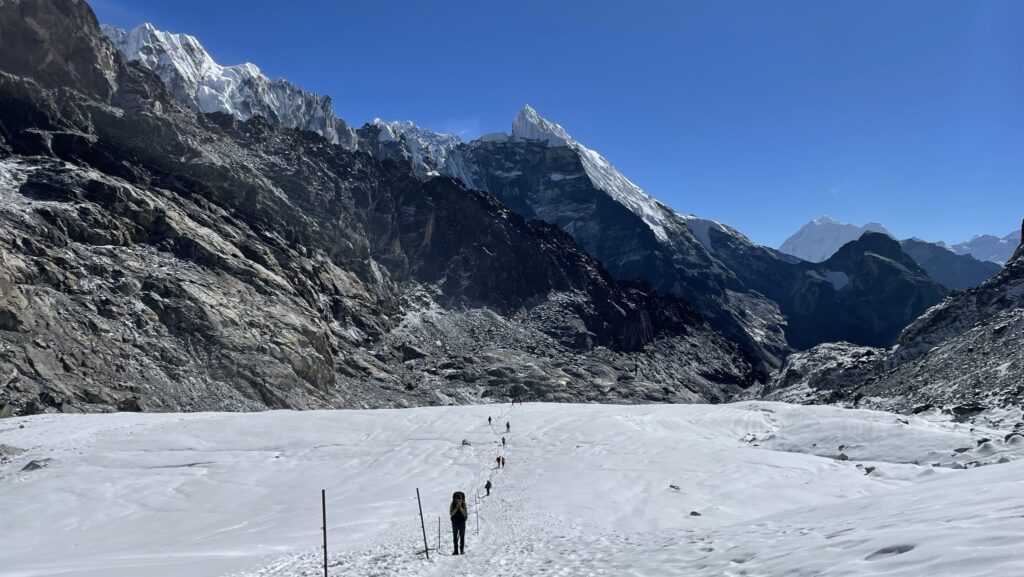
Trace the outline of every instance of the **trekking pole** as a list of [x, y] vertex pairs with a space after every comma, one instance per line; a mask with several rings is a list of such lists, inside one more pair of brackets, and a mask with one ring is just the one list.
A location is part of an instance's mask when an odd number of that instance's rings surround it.
[[323, 544], [324, 577], [328, 577], [328, 556], [327, 533], [326, 499], [325, 490], [322, 489], [322, 500]]
[[442, 517], [438, 516], [438, 552], [440, 555], [441, 545], [441, 518]]
[[429, 560], [429, 547], [427, 543], [427, 540], [425, 528], [425, 524], [422, 511], [422, 505], [421, 501], [419, 488], [416, 489], [420, 517], [421, 519], [421, 525], [423, 536], [425, 551], [426, 559]]

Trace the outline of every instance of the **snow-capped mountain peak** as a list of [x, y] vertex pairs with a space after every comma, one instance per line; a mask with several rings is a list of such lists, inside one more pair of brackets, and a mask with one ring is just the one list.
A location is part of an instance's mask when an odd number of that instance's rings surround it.
[[828, 216], [822, 216], [812, 220], [787, 239], [780, 247], [780, 251], [811, 262], [821, 262], [828, 259], [841, 247], [847, 243], [858, 239], [865, 232], [876, 232], [893, 236], [884, 226], [878, 223], [868, 223], [862, 226], [857, 226], [840, 222]]
[[335, 117], [330, 98], [306, 91], [284, 79], [269, 79], [255, 64], [249, 63], [227, 66], [219, 65], [194, 36], [159, 31], [148, 22], [128, 31], [108, 25], [102, 25], [103, 32], [128, 59], [139, 63], [159, 76], [175, 98], [190, 107], [204, 113], [223, 112], [245, 120], [258, 115], [289, 128], [297, 128], [318, 133], [332, 142], [354, 148], [354, 133], [345, 122]]
[[462, 142], [459, 136], [452, 134], [435, 132], [421, 127], [410, 121], [383, 121], [376, 117], [371, 124], [381, 129], [378, 137], [381, 142], [403, 141], [408, 150], [409, 160], [416, 171], [423, 177], [447, 174], [460, 178], [468, 186], [472, 187], [472, 180], [464, 169], [458, 149]]
[[635, 214], [641, 217], [662, 243], [668, 240], [666, 229], [671, 226], [669, 219], [670, 209], [644, 191], [621, 173], [599, 153], [584, 146], [569, 135], [562, 126], [544, 119], [530, 105], [525, 105], [512, 122], [512, 137], [528, 140], [541, 140], [554, 147], [568, 146], [580, 155], [584, 170], [596, 187], [604, 191]]
[[522, 108], [513, 121], [512, 126], [512, 136], [528, 140], [545, 140], [549, 146], [570, 146], [572, 139], [560, 125], [548, 121], [539, 115], [528, 103]]
[[969, 254], [980, 260], [987, 260], [1001, 265], [1009, 261], [1017, 247], [1021, 242], [1021, 230], [1015, 230], [1002, 237], [988, 234], [975, 235], [968, 241], [952, 245], [939, 243], [960, 255]]

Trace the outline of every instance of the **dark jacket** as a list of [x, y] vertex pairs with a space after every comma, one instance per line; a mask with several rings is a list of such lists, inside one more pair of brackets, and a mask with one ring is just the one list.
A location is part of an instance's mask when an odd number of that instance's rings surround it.
[[465, 501], [453, 501], [450, 506], [450, 515], [452, 523], [464, 523], [468, 518], [468, 508]]

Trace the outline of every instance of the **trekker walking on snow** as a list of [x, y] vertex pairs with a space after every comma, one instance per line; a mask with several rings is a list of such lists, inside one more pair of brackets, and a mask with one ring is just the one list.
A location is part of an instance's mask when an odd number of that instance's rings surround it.
[[490, 491], [492, 487], [492, 484], [490, 480], [488, 480], [485, 485], [484, 487], [486, 491], [486, 496], [490, 496]]
[[465, 496], [463, 492], [455, 492], [453, 495], [453, 500], [450, 506], [450, 515], [452, 527], [454, 548], [453, 555], [464, 554], [466, 522], [468, 518], [468, 507], [465, 500]]
[[502, 437], [501, 442], [503, 447], [507, 446], [506, 445], [506, 438], [504, 437]]
[[501, 456], [503, 457], [499, 457], [500, 461], [500, 468], [504, 468], [505, 464], [505, 457]]
[[508, 421], [506, 424], [506, 432], [509, 433], [510, 433], [510, 424]]
[[496, 458], [496, 468], [500, 468], [501, 466], [501, 457], [499, 456], [497, 457]]
[[491, 426], [492, 424], [492, 419], [489, 415], [488, 420], [488, 425]]

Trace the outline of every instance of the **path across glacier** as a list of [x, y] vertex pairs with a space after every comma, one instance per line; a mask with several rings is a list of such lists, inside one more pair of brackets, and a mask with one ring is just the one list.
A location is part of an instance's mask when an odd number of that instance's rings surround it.
[[[377, 411], [270, 412], [254, 414], [50, 415], [0, 421], [0, 442], [29, 450], [0, 469], [0, 574], [6, 577], [166, 575], [317, 575], [320, 570], [319, 489], [327, 489], [332, 575], [920, 575], [1024, 574], [1024, 461], [958, 471], [947, 465], [1020, 458], [1024, 444], [1003, 443], [1005, 425], [986, 428], [876, 412], [752, 402], [729, 405], [632, 406], [529, 404], [512, 408], [506, 470], [492, 471], [509, 405]], [[452, 491], [465, 490], [480, 521], [479, 535], [470, 516], [466, 556], [435, 556], [425, 562], [415, 499], [415, 487], [422, 489], [430, 545], [437, 544], [437, 517], [442, 515], [441, 553], [451, 552], [447, 508]], [[46, 470], [17, 472], [29, 459], [54, 458]], [[489, 475], [495, 486], [490, 497], [474, 503]], [[837, 461], [840, 444], [851, 461]], [[497, 435], [485, 423], [492, 415]]]

